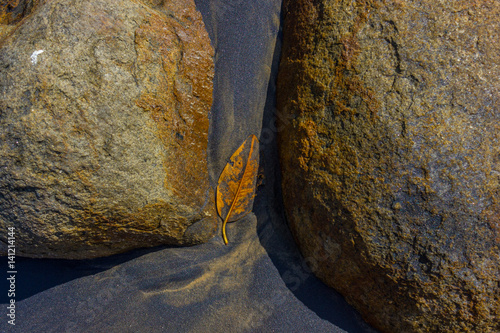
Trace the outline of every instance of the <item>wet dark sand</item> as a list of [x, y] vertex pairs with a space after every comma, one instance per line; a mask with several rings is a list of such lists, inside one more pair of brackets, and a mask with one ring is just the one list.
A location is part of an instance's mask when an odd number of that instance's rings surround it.
[[142, 249], [111, 257], [80, 261], [28, 259], [17, 258], [16, 309], [16, 327], [8, 326], [6, 314], [7, 285], [2, 283], [0, 332], [353, 332], [374, 332], [336, 292], [324, 285], [307, 270], [287, 228], [282, 207], [275, 137], [278, 129], [274, 126], [275, 80], [279, 56], [281, 1], [195, 0], [202, 13], [216, 52], [216, 69], [209, 152], [210, 178], [213, 186], [232, 153], [249, 134], [256, 134], [261, 140], [261, 162], [265, 177], [256, 197], [253, 212], [242, 220], [228, 225], [229, 246], [225, 246], [219, 234], [206, 244], [187, 248], [162, 248]]

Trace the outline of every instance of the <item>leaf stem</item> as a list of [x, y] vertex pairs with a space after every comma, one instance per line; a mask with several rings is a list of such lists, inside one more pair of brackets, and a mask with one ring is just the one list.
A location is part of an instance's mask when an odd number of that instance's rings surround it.
[[226, 217], [226, 218], [223, 223], [222, 228], [222, 232], [223, 238], [225, 245], [228, 245], [228, 240], [226, 234], [226, 227], [227, 221], [228, 223], [229, 213]]

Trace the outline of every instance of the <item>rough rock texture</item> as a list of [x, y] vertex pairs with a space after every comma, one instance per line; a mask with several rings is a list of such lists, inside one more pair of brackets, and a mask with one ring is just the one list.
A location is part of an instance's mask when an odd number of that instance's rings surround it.
[[[207, 240], [215, 231], [215, 217], [213, 195], [208, 183], [206, 156], [209, 111], [212, 101], [213, 51], [200, 14], [196, 11], [194, 1], [137, 1], [99, 0], [87, 1], [53, 0], [37, 6], [0, 43], [0, 229], [16, 226], [16, 254], [35, 257], [84, 258], [107, 255], [137, 247], [164, 244], [189, 245]], [[3, 244], [7, 236], [4, 232], [0, 237]]]
[[0, 0], [0, 39], [2, 39], [12, 31], [15, 27], [24, 17], [29, 16], [33, 9], [37, 7], [43, 0]]
[[500, 2], [491, 0], [465, 1], [380, 1], [286, 0], [285, 5], [284, 43], [278, 83], [278, 106], [281, 122], [279, 135], [285, 205], [291, 228], [304, 255], [320, 278], [341, 292], [374, 325], [384, 332], [500, 332], [500, 99]]

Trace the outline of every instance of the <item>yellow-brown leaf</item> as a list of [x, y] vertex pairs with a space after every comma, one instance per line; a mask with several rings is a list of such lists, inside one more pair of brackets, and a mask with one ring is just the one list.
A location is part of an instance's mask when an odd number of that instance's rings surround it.
[[234, 153], [225, 167], [219, 179], [217, 190], [217, 212], [224, 221], [222, 229], [223, 238], [226, 245], [228, 242], [225, 229], [227, 223], [237, 221], [250, 212], [252, 208], [255, 194], [258, 171], [259, 157], [258, 140], [255, 135], [250, 135]]

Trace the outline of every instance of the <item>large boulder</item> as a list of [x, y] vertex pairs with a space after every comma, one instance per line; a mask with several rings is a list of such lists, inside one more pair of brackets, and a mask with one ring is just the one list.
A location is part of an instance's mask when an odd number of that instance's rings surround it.
[[465, 1], [393, 0], [383, 1], [285, 0], [284, 44], [278, 80], [279, 142], [285, 206], [290, 226], [301, 250], [314, 271], [322, 280], [342, 293], [370, 323], [385, 332], [500, 332], [500, 47], [500, 2], [492, 0]]
[[[207, 158], [208, 116], [212, 101], [213, 51], [200, 14], [191, 0], [151, 1], [125, 0], [51, 0], [37, 3], [24, 18], [6, 22], [20, 21], [0, 42], [0, 230], [15, 227], [16, 254], [33, 257], [86, 258], [108, 255], [138, 247], [166, 244], [187, 245], [203, 242], [213, 235], [216, 225], [213, 196], [208, 183]], [[0, 234], [2, 249], [6, 249], [7, 232]]]

